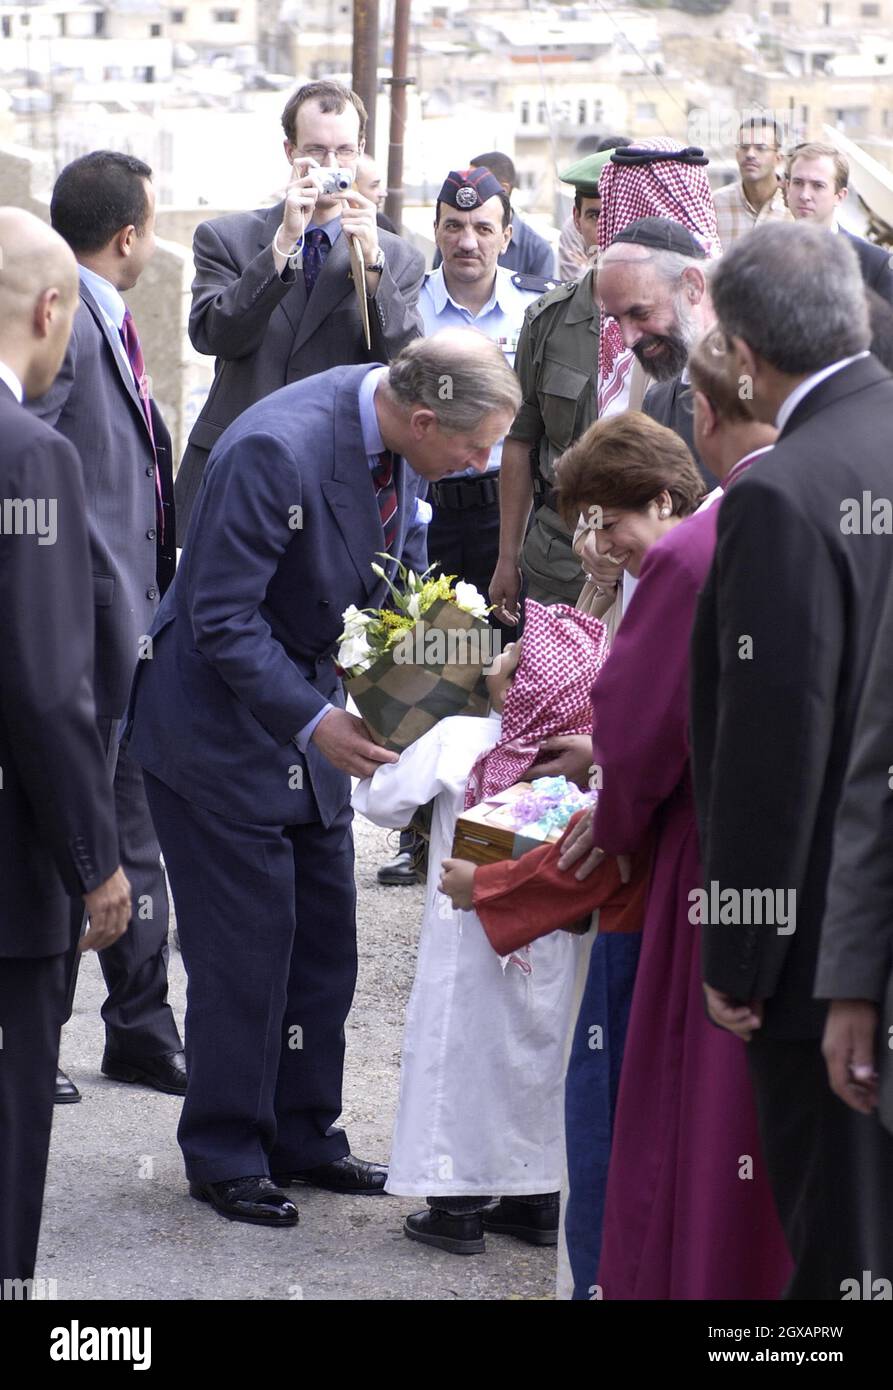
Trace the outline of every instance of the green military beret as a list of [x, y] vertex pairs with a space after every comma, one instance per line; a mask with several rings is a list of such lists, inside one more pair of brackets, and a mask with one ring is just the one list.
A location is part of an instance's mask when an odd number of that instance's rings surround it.
[[610, 160], [614, 150], [609, 149], [588, 154], [558, 174], [560, 180], [572, 184], [583, 197], [598, 197], [598, 183], [603, 168]]

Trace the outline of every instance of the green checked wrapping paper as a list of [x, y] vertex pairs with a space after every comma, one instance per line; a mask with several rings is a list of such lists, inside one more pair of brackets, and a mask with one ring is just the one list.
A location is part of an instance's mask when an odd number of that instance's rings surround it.
[[458, 715], [485, 716], [490, 706], [483, 671], [497, 651], [498, 637], [488, 623], [444, 600], [437, 600], [420, 621], [366, 671], [345, 681], [345, 692], [352, 697], [375, 742], [398, 754], [444, 718]]

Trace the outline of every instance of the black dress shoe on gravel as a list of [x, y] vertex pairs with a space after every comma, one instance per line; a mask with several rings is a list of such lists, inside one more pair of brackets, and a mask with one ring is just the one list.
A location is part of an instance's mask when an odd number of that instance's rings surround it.
[[103, 1057], [101, 1068], [102, 1074], [113, 1080], [144, 1085], [164, 1093], [183, 1096], [186, 1092], [187, 1077], [185, 1054], [181, 1051], [147, 1058], [125, 1060], [112, 1057], [106, 1052]]
[[285, 1186], [301, 1183], [344, 1195], [377, 1195], [383, 1193], [388, 1171], [386, 1166], [358, 1159], [352, 1153], [327, 1164], [286, 1174], [273, 1173], [273, 1180]]
[[400, 832], [398, 852], [394, 858], [379, 868], [376, 875], [378, 883], [384, 886], [410, 886], [424, 882], [427, 853], [427, 842], [413, 830], [404, 829]]
[[77, 1087], [63, 1071], [57, 1068], [55, 1084], [54, 1103], [59, 1104], [77, 1103], [81, 1101], [81, 1095]]
[[299, 1213], [294, 1203], [265, 1176], [253, 1176], [205, 1184], [189, 1181], [189, 1192], [193, 1198], [210, 1204], [222, 1215], [230, 1220], [276, 1227], [289, 1227], [298, 1224]]
[[468, 1255], [485, 1252], [483, 1213], [477, 1212], [458, 1215], [452, 1215], [438, 1208], [430, 1208], [406, 1217], [404, 1223], [404, 1233], [410, 1239], [436, 1247], [455, 1254]]
[[494, 1233], [510, 1235], [529, 1244], [539, 1246], [555, 1246], [558, 1240], [559, 1200], [557, 1194], [553, 1202], [538, 1204], [525, 1203], [511, 1198], [504, 1198], [483, 1212], [483, 1228]]

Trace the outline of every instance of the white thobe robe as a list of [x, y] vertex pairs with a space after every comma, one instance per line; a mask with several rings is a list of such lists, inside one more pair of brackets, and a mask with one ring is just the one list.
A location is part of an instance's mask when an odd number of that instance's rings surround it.
[[580, 937], [560, 931], [539, 940], [506, 962], [495, 954], [475, 913], [456, 910], [437, 889], [442, 859], [450, 856], [456, 819], [463, 809], [467, 778], [478, 755], [496, 745], [502, 721], [492, 714], [489, 718], [448, 717], [404, 751], [397, 764], [383, 765], [354, 789], [353, 807], [380, 826], [402, 828], [416, 808], [434, 798], [427, 888], [414, 985], [408, 1005], [403, 1046], [399, 1100], [386, 1191], [411, 1196], [528, 1195], [558, 1191], [564, 1175], [564, 1050]]

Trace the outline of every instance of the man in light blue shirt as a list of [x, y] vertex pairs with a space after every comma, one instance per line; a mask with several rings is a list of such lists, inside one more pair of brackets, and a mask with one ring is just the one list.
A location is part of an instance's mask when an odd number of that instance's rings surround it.
[[[435, 236], [443, 264], [427, 276], [418, 301], [427, 337], [449, 326], [479, 331], [502, 348], [511, 366], [527, 306], [556, 283], [536, 276], [514, 274], [496, 264], [511, 238], [511, 203], [496, 178], [484, 167], [449, 173], [440, 191], [435, 212]], [[476, 585], [485, 595], [498, 555], [499, 513], [497, 477], [501, 458], [501, 440], [491, 451], [487, 472], [481, 475], [471, 470], [431, 486], [429, 497], [435, 512], [429, 531], [429, 558], [440, 562], [444, 570]]]

